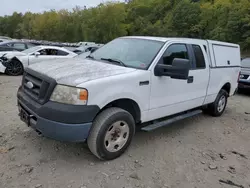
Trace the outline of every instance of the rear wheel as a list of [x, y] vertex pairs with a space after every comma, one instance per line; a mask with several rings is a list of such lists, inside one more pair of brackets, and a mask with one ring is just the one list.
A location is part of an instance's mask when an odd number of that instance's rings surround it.
[[204, 111], [205, 112], [211, 115], [216, 117], [220, 116], [224, 113], [227, 103], [228, 95], [230, 95], [226, 92], [228, 91], [226, 91], [222, 89], [219, 93], [214, 103], [213, 103], [209, 105], [208, 106]]
[[123, 109], [117, 108], [109, 108], [100, 113], [96, 118], [94, 122], [87, 141], [89, 148], [94, 155], [103, 160], [111, 160], [116, 158], [123, 154], [132, 141], [133, 136], [135, 132], [135, 123], [133, 118], [131, 114]]
[[6, 74], [13, 76], [17, 76], [23, 74], [23, 66], [21, 62], [15, 59], [13, 60], [11, 60], [8, 64], [7, 62], [6, 70]]

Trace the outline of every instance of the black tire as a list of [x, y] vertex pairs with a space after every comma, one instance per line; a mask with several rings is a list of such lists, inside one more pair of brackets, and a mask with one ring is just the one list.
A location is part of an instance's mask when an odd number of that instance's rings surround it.
[[[224, 112], [227, 105], [227, 101], [229, 94], [223, 89], [222, 89], [217, 96], [216, 101], [215, 99], [214, 103], [207, 105], [209, 106], [205, 109], [203, 109], [204, 112], [210, 114], [212, 116], [217, 117], [221, 116]], [[225, 104], [223, 108], [224, 109], [219, 110], [219, 104], [220, 100], [224, 97], [225, 99]]]
[[238, 88], [237, 91], [237, 93], [241, 94], [244, 93], [244, 89], [242, 88]]
[[6, 74], [7, 74], [11, 76], [15, 76], [22, 75], [24, 70], [23, 66], [21, 62], [15, 59], [11, 60], [8, 64], [7, 62], [6, 72], [5, 70]]
[[[123, 154], [125, 152], [127, 148], [130, 144], [135, 133], [135, 122], [133, 116], [128, 112], [122, 109], [113, 107], [105, 110], [98, 115], [94, 121], [89, 136], [87, 140], [88, 146], [91, 152], [100, 159], [103, 160], [111, 160], [116, 158]], [[125, 122], [129, 130], [129, 134], [127, 136], [127, 140], [125, 143], [125, 145], [118, 150], [114, 152], [112, 152], [108, 151], [105, 145], [106, 144], [105, 137], [109, 130], [115, 122], [118, 122], [121, 121]]]

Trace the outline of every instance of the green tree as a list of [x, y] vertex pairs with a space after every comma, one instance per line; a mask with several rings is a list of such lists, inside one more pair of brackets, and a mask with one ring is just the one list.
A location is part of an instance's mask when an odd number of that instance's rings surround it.
[[58, 11], [52, 10], [41, 13], [34, 13], [28, 12], [24, 14], [14, 12], [13, 15], [0, 17], [0, 35], [4, 35], [17, 38], [41, 39], [46, 40], [72, 42], [83, 41], [91, 41], [105, 43], [117, 37], [127, 35], [146, 35], [155, 36], [188, 37], [219, 40], [236, 43], [240, 44], [243, 50], [250, 49], [250, 0], [131, 0], [128, 4], [109, 2], [90, 9], [77, 7], [72, 10], [62, 10]]

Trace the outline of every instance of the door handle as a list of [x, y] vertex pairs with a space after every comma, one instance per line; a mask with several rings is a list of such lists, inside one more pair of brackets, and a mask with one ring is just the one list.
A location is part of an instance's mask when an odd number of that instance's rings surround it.
[[193, 76], [189, 76], [187, 82], [188, 83], [193, 83], [194, 79], [194, 77]]

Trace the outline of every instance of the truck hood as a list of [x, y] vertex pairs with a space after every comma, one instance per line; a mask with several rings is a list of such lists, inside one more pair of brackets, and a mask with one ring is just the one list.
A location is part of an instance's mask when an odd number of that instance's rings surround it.
[[136, 69], [124, 67], [116, 65], [106, 63], [93, 60], [76, 58], [61, 60], [59, 59], [48, 61], [43, 62], [29, 66], [29, 69], [33, 70], [56, 80], [57, 83], [60, 84], [72, 86], [76, 86], [85, 82], [89, 81], [117, 75], [124, 74], [131, 72], [136, 71]]
[[9, 59], [10, 59], [16, 56], [26, 56], [27, 54], [17, 51], [2, 51], [4, 52], [0, 52], [0, 57], [4, 55], [5, 54], [6, 54], [5, 57]]

